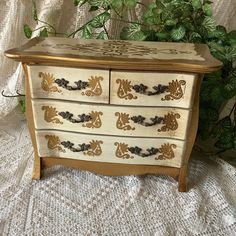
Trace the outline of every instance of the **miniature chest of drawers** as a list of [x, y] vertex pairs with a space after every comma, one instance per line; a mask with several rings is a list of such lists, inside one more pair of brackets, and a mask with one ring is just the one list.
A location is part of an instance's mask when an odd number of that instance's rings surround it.
[[191, 44], [123, 41], [115, 40], [86, 40], [55, 38], [34, 38], [22, 47], [6, 51], [6, 56], [22, 62], [26, 79], [26, 108], [27, 120], [35, 153], [33, 179], [40, 179], [42, 169], [58, 164], [78, 168], [100, 174], [116, 176], [120, 175], [143, 174], [166, 174], [171, 176], [179, 182], [179, 191], [186, 191], [186, 175], [188, 162], [196, 135], [198, 123], [199, 99], [200, 86], [204, 73], [212, 72], [220, 68], [221, 63], [212, 57], [207, 46]]

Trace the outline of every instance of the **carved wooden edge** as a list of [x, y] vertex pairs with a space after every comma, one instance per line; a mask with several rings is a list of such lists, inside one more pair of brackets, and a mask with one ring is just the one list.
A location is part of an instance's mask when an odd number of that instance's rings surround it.
[[187, 138], [185, 142], [185, 148], [183, 151], [183, 155], [181, 167], [179, 170], [179, 175], [178, 180], [179, 184], [178, 189], [181, 192], [186, 192], [187, 190], [187, 179], [186, 181], [187, 176], [188, 164], [191, 153], [193, 148], [197, 133], [198, 128], [199, 114], [199, 99], [201, 83], [203, 79], [204, 75], [200, 74], [198, 78], [196, 78], [196, 79], [193, 90], [194, 99], [191, 116], [188, 123], [187, 130], [189, 131], [188, 134]]
[[149, 165], [139, 165], [125, 164], [113, 163], [101, 162], [87, 161], [71, 159], [67, 158], [49, 157], [41, 157], [42, 162], [42, 166], [44, 169], [49, 168], [55, 165], [60, 165], [73, 168], [77, 168], [81, 170], [84, 170], [92, 172], [96, 174], [98, 174], [110, 176], [123, 176], [132, 175], [153, 174], [168, 175], [172, 177], [177, 180], [178, 180], [179, 170], [179, 168], [163, 166]]
[[165, 71], [172, 71], [200, 73], [207, 73], [212, 72], [218, 70], [222, 67], [222, 63], [218, 60], [213, 57], [210, 53], [209, 48], [204, 45], [200, 44], [194, 44], [199, 56], [200, 55], [207, 60], [206, 61], [186, 60], [157, 60], [139, 59], [133, 60], [133, 58], [128, 59], [124, 60], [120, 60], [120, 58], [106, 57], [99, 57], [99, 59], [94, 59], [88, 56], [82, 56], [84, 57], [68, 54], [61, 54], [45, 53], [41, 54], [37, 52], [29, 52], [23, 51], [46, 39], [41, 37], [37, 37], [32, 39], [28, 42], [20, 47], [11, 49], [4, 52], [5, 56], [12, 59], [26, 63], [35, 63], [45, 65], [51, 65], [79, 67], [89, 68], [104, 69], [110, 68], [111, 69], [123, 69], [142, 70], [151, 71], [149, 70], [158, 71], [162, 70]]
[[34, 162], [32, 178], [37, 180], [41, 178], [41, 159], [39, 156], [37, 145], [37, 143], [35, 133], [35, 127], [34, 122], [31, 96], [30, 89], [29, 74], [28, 70], [27, 65], [26, 63], [22, 63], [23, 68], [25, 75], [25, 82], [26, 100], [26, 111], [27, 123], [29, 131], [31, 138], [32, 144], [34, 148]]

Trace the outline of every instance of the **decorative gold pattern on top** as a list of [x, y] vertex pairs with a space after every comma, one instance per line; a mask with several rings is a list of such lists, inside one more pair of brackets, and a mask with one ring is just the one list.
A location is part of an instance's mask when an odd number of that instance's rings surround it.
[[53, 85], [53, 84], [55, 80], [54, 76], [53, 75], [53, 74], [41, 72], [39, 72], [39, 77], [42, 78], [41, 86], [44, 91], [51, 92], [56, 92], [60, 93], [62, 92], [61, 90], [56, 87], [58, 86]]
[[42, 106], [41, 110], [42, 109], [44, 112], [45, 110], [44, 115], [44, 119], [46, 122], [50, 122], [59, 124], [63, 124], [64, 123], [60, 121], [57, 117], [58, 113], [57, 115], [58, 111], [56, 110], [57, 109], [51, 106]]
[[166, 100], [170, 101], [168, 100], [177, 100], [183, 97], [184, 93], [182, 87], [186, 85], [186, 81], [182, 80], [178, 81], [179, 80], [172, 80], [172, 82], [169, 82], [168, 88], [167, 88], [166, 92], [168, 92], [171, 94], [165, 95], [165, 97], [161, 99], [162, 101]]
[[188, 49], [184, 50], [173, 48], [159, 48], [154, 45], [153, 47], [149, 46], [143, 45], [133, 43], [121, 40], [107, 40], [98, 43], [94, 42], [84, 43], [77, 43], [73, 45], [66, 43], [42, 43], [39, 47], [45, 48], [43, 47], [57, 49], [59, 52], [60, 50], [67, 51], [72, 51], [69, 53], [74, 53], [78, 55], [85, 54], [85, 55], [113, 57], [130, 57], [134, 56], [141, 57], [148, 57], [156, 59], [170, 59], [172, 58], [167, 56], [171, 55], [174, 56], [179, 55], [180, 59], [183, 58], [182, 55], [186, 55], [192, 60], [204, 60], [204, 58], [197, 54], [196, 49], [195, 51], [194, 45]]
[[129, 152], [128, 148], [128, 144], [115, 142], [114, 145], [118, 147], [117, 148], [115, 154], [118, 158], [129, 159], [133, 159], [134, 157], [129, 155], [128, 152]]
[[83, 95], [90, 96], [100, 96], [102, 93], [102, 87], [100, 83], [103, 79], [103, 77], [99, 76], [90, 76], [92, 77], [88, 79], [88, 83], [90, 90], [88, 90], [84, 92], [80, 93]]
[[133, 99], [137, 99], [137, 96], [132, 95], [134, 94], [128, 93], [132, 91], [131, 89], [132, 89], [131, 81], [118, 79], [116, 81], [119, 85], [118, 89], [117, 94], [119, 98], [125, 98], [126, 100], [129, 99], [129, 100]]
[[[90, 147], [88, 151], [84, 152], [85, 155], [94, 156], [100, 156], [102, 154], [102, 150], [100, 144], [103, 144], [103, 141], [99, 140], [101, 141], [95, 140], [97, 141], [93, 140], [92, 140], [89, 145], [90, 145]], [[90, 150], [91, 149], [93, 150]]]
[[116, 111], [115, 116], [118, 116], [117, 123], [116, 121], [116, 126], [118, 129], [129, 130], [135, 130], [135, 128], [130, 126], [129, 123], [130, 123], [129, 121], [130, 117], [129, 119], [129, 114], [125, 113], [121, 113], [117, 112]]
[[173, 159], [175, 156], [173, 149], [175, 149], [177, 146], [174, 144], [164, 143], [166, 144], [161, 145], [160, 149], [159, 147], [159, 152], [162, 154], [160, 155], [154, 159], [159, 160]]
[[60, 152], [65, 152], [65, 150], [60, 146], [61, 144], [61, 142], [58, 136], [52, 135], [45, 135], [45, 137], [48, 141], [48, 144], [47, 145], [49, 149], [56, 150]]
[[100, 112], [94, 111], [90, 111], [92, 112], [88, 114], [91, 116], [91, 120], [87, 123], [82, 125], [83, 127], [92, 128], [100, 128], [102, 124], [102, 122], [100, 116], [101, 115], [103, 115], [103, 113], [99, 111]]
[[158, 128], [158, 132], [165, 132], [171, 130], [173, 130], [171, 131], [177, 130], [178, 126], [177, 118], [178, 120], [181, 117], [179, 113], [177, 113], [169, 112], [168, 114], [164, 116], [163, 122], [164, 126], [162, 126], [159, 130]]

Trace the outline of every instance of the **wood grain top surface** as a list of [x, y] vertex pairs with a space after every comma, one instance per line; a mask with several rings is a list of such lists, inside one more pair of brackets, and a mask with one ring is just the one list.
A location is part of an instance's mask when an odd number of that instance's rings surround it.
[[37, 37], [32, 39], [23, 46], [6, 51], [5, 55], [10, 58], [27, 63], [76, 67], [91, 68], [116, 69], [142, 70], [161, 71], [174, 71], [196, 73], [208, 73], [220, 69], [222, 63], [211, 56], [209, 49], [207, 45], [201, 44], [173, 43], [161, 42], [139, 41], [110, 40], [82, 39], [74, 39], [54, 37], [43, 38]]

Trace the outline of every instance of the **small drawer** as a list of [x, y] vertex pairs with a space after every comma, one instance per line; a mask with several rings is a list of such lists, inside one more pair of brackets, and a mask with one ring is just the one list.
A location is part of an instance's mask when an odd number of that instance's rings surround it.
[[56, 157], [69, 158], [73, 159], [91, 161], [111, 163], [117, 163], [141, 165], [157, 165], [175, 167], [179, 168], [181, 165], [182, 157], [185, 143], [182, 141], [169, 139], [133, 138], [118, 137], [110, 136], [88, 135], [79, 133], [75, 133], [58, 131], [50, 131], [47, 130], [43, 131], [36, 131], [36, 136], [39, 155], [41, 157]]
[[36, 129], [54, 129], [79, 132], [88, 133], [128, 136], [153, 137], [164, 137], [181, 139], [185, 139], [189, 117], [191, 114], [191, 110], [161, 107], [152, 108], [148, 107], [146, 108], [105, 105], [98, 105], [82, 104], [74, 102], [66, 102], [41, 99], [36, 99], [32, 101], [35, 124]]
[[111, 79], [110, 102], [112, 104], [132, 105], [137, 106], [165, 106], [186, 108], [190, 108], [193, 102], [194, 92], [193, 90], [197, 75], [193, 74], [162, 73], [146, 72], [115, 71], [111, 71]]
[[29, 66], [30, 85], [31, 89], [31, 94], [32, 98], [47, 98], [69, 100], [88, 102], [103, 103], [109, 103], [109, 70], [80, 69], [74, 68], [69, 68], [49, 66]]

